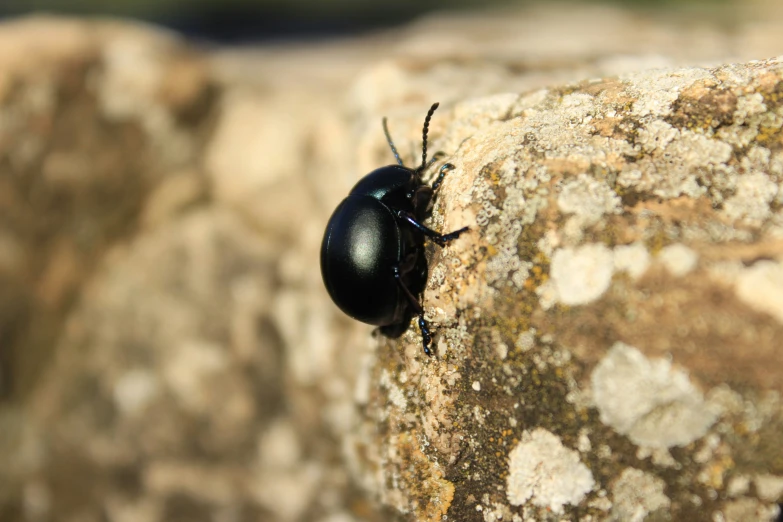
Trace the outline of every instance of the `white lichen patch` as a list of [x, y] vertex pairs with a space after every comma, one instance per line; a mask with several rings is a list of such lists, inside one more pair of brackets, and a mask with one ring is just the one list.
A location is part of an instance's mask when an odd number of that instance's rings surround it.
[[531, 329], [520, 333], [517, 339], [515, 344], [516, 348], [523, 352], [528, 351], [535, 346], [536, 338], [535, 339], [536, 329]]
[[[710, 73], [705, 69], [693, 68], [679, 70], [677, 75], [665, 70], [637, 72], [621, 76], [621, 79], [629, 83], [629, 89], [636, 99], [632, 109], [633, 114], [639, 116], [646, 116], [650, 115], [663, 116], [670, 114], [673, 102], [677, 99], [682, 89], [704, 78], [708, 77]], [[637, 89], [645, 94], [639, 97]]]
[[[769, 170], [769, 173], [773, 173], [772, 165], [770, 165], [772, 156], [771, 151], [767, 148], [759, 146], [750, 146], [744, 156], [740, 160], [740, 166], [742, 170], [750, 175], [761, 172], [762, 173]], [[738, 179], [735, 179], [733, 186], [736, 190]]]
[[586, 428], [582, 428], [579, 433], [578, 440], [577, 444], [578, 444], [577, 448], [580, 452], [585, 453], [591, 451], [592, 445], [589, 436], [589, 432]]
[[564, 248], [556, 250], [552, 258], [550, 270], [550, 276], [551, 288], [554, 292], [553, 300], [568, 305], [583, 305], [598, 299], [609, 288], [614, 268], [612, 251], [602, 244], [589, 244], [574, 248]]
[[698, 181], [697, 174], [706, 169], [721, 169], [731, 156], [733, 148], [726, 143], [691, 131], [683, 130], [665, 146], [659, 149], [635, 163], [624, 166], [617, 179], [618, 185], [650, 193], [665, 199], [673, 198], [685, 195], [694, 198], [702, 196], [707, 190]]
[[774, 200], [779, 190], [778, 184], [771, 179], [765, 172], [755, 172], [739, 178], [737, 182], [736, 193], [726, 200], [722, 213], [729, 221], [739, 221], [750, 224], [760, 224], [763, 220], [768, 219], [771, 215], [770, 203]]
[[758, 521], [771, 522], [777, 519], [781, 509], [777, 505], [767, 506], [755, 499], [751, 498], [743, 498], [734, 501], [726, 502], [721, 511], [713, 514], [712, 520], [723, 522], [739, 522]]
[[720, 447], [720, 437], [716, 434], [713, 433], [706, 436], [702, 442], [701, 448], [693, 454], [693, 460], [701, 465], [709, 462], [713, 459], [715, 452]]
[[779, 262], [762, 260], [748, 268], [740, 271], [736, 278], [735, 285], [735, 291], [738, 297], [749, 306], [758, 311], [769, 314], [783, 324], [783, 265]]
[[613, 503], [612, 516], [613, 520], [618, 520], [630, 522], [642, 522], [648, 514], [658, 509], [667, 508], [671, 505], [670, 499], [664, 494], [665, 482], [659, 478], [634, 468], [626, 468], [614, 484], [612, 488]]
[[634, 279], [639, 279], [647, 270], [650, 264], [651, 256], [643, 243], [634, 243], [629, 245], [618, 245], [613, 250], [614, 268], [616, 272], [626, 272]]
[[401, 410], [405, 410], [407, 406], [407, 400], [403, 391], [394, 381], [390, 373], [385, 369], [381, 372], [380, 383], [381, 386], [387, 389], [388, 393], [388, 398], [391, 403], [392, 404]]
[[[749, 97], [740, 97], [737, 102], [738, 110], [734, 112], [734, 124], [717, 129], [715, 136], [721, 140], [737, 148], [751, 147], [753, 142], [758, 136], [762, 126], [769, 129], [780, 128], [779, 117], [773, 113], [768, 111], [765, 104], [755, 105], [756, 101], [764, 99], [759, 93], [755, 93]], [[758, 95], [758, 99], [753, 98]]]
[[672, 368], [671, 362], [664, 359], [650, 360], [633, 347], [617, 341], [593, 371], [591, 378], [593, 398], [600, 414], [601, 421], [628, 437], [636, 444], [653, 448], [683, 446], [703, 436], [718, 417], [717, 407], [704, 401], [702, 394], [693, 385], [684, 371]]
[[661, 120], [652, 120], [647, 126], [639, 129], [638, 134], [637, 142], [645, 151], [650, 152], [666, 146], [679, 135], [679, 131], [669, 124]]
[[578, 121], [583, 122], [587, 120], [595, 110], [595, 98], [591, 95], [584, 93], [573, 93], [563, 96], [561, 102], [561, 107], [568, 113], [570, 121]]
[[668, 449], [664, 448], [652, 448], [650, 456], [653, 464], [657, 466], [679, 469], [681, 468], [681, 464], [676, 461]]
[[558, 207], [561, 212], [574, 215], [572, 219], [576, 219], [582, 227], [593, 225], [599, 221], [604, 214], [618, 214], [621, 210], [621, 199], [604, 181], [598, 180], [586, 174], [580, 174], [577, 178], [566, 182], [562, 187], [557, 201]]
[[763, 100], [761, 93], [755, 92], [748, 95], [739, 97], [737, 100], [737, 104], [736, 109], [733, 115], [735, 123], [742, 124], [746, 123], [751, 117], [764, 113], [767, 109], [766, 105]]
[[698, 254], [690, 248], [680, 243], [676, 243], [662, 248], [657, 258], [673, 276], [680, 277], [686, 275], [696, 268], [698, 261]]
[[744, 475], [736, 475], [730, 479], [727, 485], [726, 492], [729, 497], [736, 497], [744, 495], [748, 492], [750, 485], [750, 478]]
[[758, 496], [764, 500], [772, 502], [779, 501], [783, 493], [783, 477], [769, 474], [761, 474], [754, 477], [754, 482]]
[[[475, 223], [483, 229], [481, 235], [486, 241], [494, 246], [496, 251], [489, 259], [486, 266], [486, 278], [489, 283], [514, 286], [520, 290], [528, 276], [533, 264], [520, 258], [517, 245], [519, 237], [525, 227], [534, 221], [538, 208], [545, 205], [545, 200], [541, 199], [526, 200], [522, 190], [509, 185], [506, 190], [506, 197], [499, 209], [496, 203], [496, 196], [490, 184], [479, 177], [472, 188], [472, 198], [482, 207], [476, 214]], [[512, 161], [497, 169], [502, 177], [514, 172], [516, 168]]]
[[539, 300], [539, 306], [544, 310], [548, 310], [558, 303], [558, 296], [556, 287], [550, 279], [535, 289], [537, 295]]
[[591, 472], [581, 461], [577, 452], [564, 446], [557, 436], [542, 428], [523, 432], [520, 441], [509, 455], [509, 472], [507, 482], [507, 496], [510, 503], [517, 506], [522, 505], [530, 501], [536, 506], [550, 509], [553, 513], [562, 513], [565, 505], [575, 505], [581, 502], [594, 487], [595, 483]]

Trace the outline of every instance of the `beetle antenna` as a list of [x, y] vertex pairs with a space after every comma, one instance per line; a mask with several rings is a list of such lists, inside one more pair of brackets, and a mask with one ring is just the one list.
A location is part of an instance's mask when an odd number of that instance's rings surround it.
[[427, 159], [427, 140], [429, 124], [432, 116], [440, 104], [437, 102], [432, 105], [427, 114], [424, 123], [422, 133], [423, 138], [422, 153], [422, 161], [421, 165], [418, 170], [422, 171], [426, 168], [427, 164], [426, 157]]
[[383, 116], [382, 123], [383, 129], [388, 143], [392, 151], [395, 158], [400, 166], [404, 166], [403, 162], [400, 157], [388, 130], [387, 123], [387, 118]]

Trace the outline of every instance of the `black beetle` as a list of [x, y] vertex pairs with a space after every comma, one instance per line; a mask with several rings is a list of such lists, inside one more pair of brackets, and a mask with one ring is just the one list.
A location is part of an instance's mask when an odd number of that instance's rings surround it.
[[323, 281], [331, 298], [344, 313], [360, 321], [378, 326], [381, 333], [392, 336], [401, 334], [406, 328], [413, 313], [417, 314], [425, 353], [430, 356], [431, 333], [416, 295], [423, 291], [426, 282], [427, 264], [424, 255], [424, 240], [426, 236], [442, 247], [466, 231], [468, 227], [443, 235], [423, 225], [423, 221], [431, 207], [434, 195], [444, 178], [446, 172], [455, 167], [448, 163], [443, 165], [432, 187], [422, 181], [421, 175], [437, 158], [427, 163], [427, 137], [430, 120], [439, 103], [434, 103], [429, 110], [423, 124], [422, 163], [416, 170], [406, 167], [401, 160], [388, 131], [386, 117], [381, 121], [387, 141], [398, 164], [378, 168], [360, 180], [335, 210], [328, 222], [321, 247], [321, 268]]

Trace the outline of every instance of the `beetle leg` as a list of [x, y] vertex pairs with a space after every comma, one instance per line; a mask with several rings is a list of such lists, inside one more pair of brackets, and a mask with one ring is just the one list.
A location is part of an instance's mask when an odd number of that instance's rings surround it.
[[422, 335], [422, 340], [424, 352], [429, 356], [432, 356], [432, 352], [429, 347], [431, 343], [432, 339], [431, 333], [428, 324], [424, 318], [423, 314], [419, 314], [418, 320], [418, 324]]
[[445, 177], [446, 173], [447, 172], [456, 168], [452, 163], [446, 163], [441, 166], [437, 177], [431, 186], [424, 184], [419, 185], [413, 192], [413, 194], [408, 198], [413, 200], [414, 209], [425, 207], [430, 208], [438, 190]]
[[401, 271], [399, 266], [393, 266], [393, 274], [395, 279], [403, 291], [410, 303], [414, 311], [420, 315], [424, 313], [421, 306], [417, 299], [411, 292], [407, 287], [402, 279]]
[[397, 210], [396, 213], [397, 217], [406, 221], [415, 228], [442, 247], [447, 243], [459, 237], [464, 232], [468, 230], [468, 227], [464, 227], [460, 229], [447, 234], [441, 234], [429, 228], [417, 221], [413, 215], [405, 211]]
[[400, 286], [409, 301], [411, 306], [416, 314], [418, 314], [418, 323], [422, 336], [422, 340], [424, 352], [429, 356], [433, 355], [428, 345], [431, 345], [432, 337], [431, 332], [427, 323], [424, 317], [424, 313], [421, 305], [414, 295], [409, 290], [402, 279], [400, 268], [399, 266], [394, 266], [393, 271], [394, 277]]
[[446, 163], [441, 166], [438, 177], [432, 185], [432, 192], [437, 191], [443, 180], [447, 171], [452, 170], [456, 167], [450, 163]]
[[440, 240], [444, 245], [449, 242], [456, 239], [463, 233], [469, 229], [469, 227], [464, 227], [450, 233], [446, 234], [440, 236]]
[[446, 156], [446, 153], [442, 151], [436, 151], [433, 155], [433, 156], [428, 163], [428, 166], [430, 166], [443, 157]]

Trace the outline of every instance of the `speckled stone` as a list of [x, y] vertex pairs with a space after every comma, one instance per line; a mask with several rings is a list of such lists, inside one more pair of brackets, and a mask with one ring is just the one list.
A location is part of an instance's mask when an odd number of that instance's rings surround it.
[[[733, 475], [760, 472], [779, 478], [783, 470], [778, 441], [783, 415], [780, 405], [783, 325], [780, 315], [783, 215], [776, 199], [782, 182], [783, 60], [772, 59], [748, 64], [644, 71], [564, 86], [462, 101], [446, 107], [441, 135], [435, 125], [434, 143], [456, 167], [446, 178], [434, 210], [432, 225], [447, 230], [468, 226], [470, 230], [447, 247], [431, 249], [431, 277], [424, 295], [425, 312], [435, 329], [438, 357], [424, 357], [417, 328], [413, 327], [398, 341], [382, 340], [369, 366], [370, 380], [406, 374], [406, 380], [374, 391], [351, 436], [355, 464], [367, 486], [404, 512], [414, 512], [432, 493], [396, 479], [413, 466], [426, 477], [425, 462], [409, 460], [397, 445], [399, 436], [414, 434], [426, 456], [455, 487], [449, 513], [461, 520], [480, 512], [486, 521], [508, 512], [522, 520], [545, 519], [556, 512], [573, 519], [640, 519], [656, 511], [678, 519], [730, 518], [745, 508], [774, 515], [780, 496], [732, 487], [733, 503], [721, 503]], [[537, 429], [551, 435], [566, 455], [575, 455], [588, 431], [590, 448], [580, 457], [592, 482], [574, 495], [574, 482], [547, 482], [546, 493], [523, 470], [522, 460], [549, 453], [528, 442]], [[636, 481], [655, 492], [636, 496]], [[406, 116], [407, 126], [415, 130], [417, 120]], [[444, 385], [447, 371], [456, 384]]]

